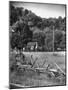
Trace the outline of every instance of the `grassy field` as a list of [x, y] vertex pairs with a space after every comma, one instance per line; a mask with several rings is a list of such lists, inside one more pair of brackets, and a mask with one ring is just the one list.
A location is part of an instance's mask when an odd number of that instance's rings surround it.
[[[65, 85], [65, 77], [61, 76], [60, 76], [56, 78], [49, 78], [47, 73], [46, 72], [44, 73], [39, 74], [34, 72], [35, 71], [27, 70], [24, 72], [15, 72], [17, 71], [10, 72], [10, 83], [20, 84], [21, 85], [25, 87], [28, 86], [29, 87], [44, 86], [52, 86], [61, 85]], [[66, 69], [65, 64], [65, 55], [61, 55], [57, 54], [59, 55], [54, 55], [50, 52], [23, 52], [28, 60], [32, 59], [31, 58], [30, 56], [33, 55], [34, 61], [37, 56], [38, 58], [38, 59], [35, 65], [34, 64], [34, 68], [38, 67], [38, 64], [41, 65], [43, 64], [44, 60], [46, 60], [46, 62], [44, 66], [45, 69], [47, 66], [47, 64], [51, 64], [54, 65], [52, 64], [57, 63], [61, 69], [65, 72]], [[8, 66], [11, 66], [14, 61], [15, 57], [14, 59], [15, 56], [15, 53], [10, 53], [10, 65]]]

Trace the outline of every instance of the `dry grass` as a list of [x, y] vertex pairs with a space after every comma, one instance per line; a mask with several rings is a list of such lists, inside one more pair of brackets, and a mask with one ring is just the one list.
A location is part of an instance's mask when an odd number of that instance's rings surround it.
[[[27, 70], [23, 72], [18, 72], [16, 71], [10, 72], [10, 82], [12, 83], [19, 84], [25, 86], [33, 87], [38, 86], [50, 86], [61, 85], [65, 85], [66, 83], [66, 81], [64, 80], [66, 80], [64, 76], [54, 77], [56, 78], [50, 78], [49, 74], [47, 72], [43, 73], [39, 74], [41, 73], [36, 73], [36, 72], [29, 70]], [[59, 56], [54, 56], [49, 53], [43, 52], [35, 52], [37, 53], [33, 52], [24, 52], [24, 53], [29, 60], [30, 58], [30, 56], [33, 55], [35, 61], [36, 56], [37, 58], [38, 56], [38, 61], [36, 62], [35, 67], [38, 67], [38, 62], [41, 66], [42, 65], [44, 60], [46, 59], [46, 64], [45, 62], [44, 68], [46, 68], [47, 64], [48, 63], [53, 64], [54, 62], [58, 64], [63, 71], [65, 71], [65, 56], [61, 56], [57, 57]], [[10, 66], [13, 64], [15, 55], [14, 53], [10, 53]]]

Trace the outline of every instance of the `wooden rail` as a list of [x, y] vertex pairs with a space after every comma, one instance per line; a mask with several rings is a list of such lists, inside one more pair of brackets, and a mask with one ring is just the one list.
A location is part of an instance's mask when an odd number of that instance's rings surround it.
[[30, 86], [24, 86], [19, 84], [11, 83], [9, 85], [10, 90], [11, 89], [21, 88], [25, 88]]
[[61, 72], [65, 75], [66, 75], [64, 71], [55, 63], [54, 63]]

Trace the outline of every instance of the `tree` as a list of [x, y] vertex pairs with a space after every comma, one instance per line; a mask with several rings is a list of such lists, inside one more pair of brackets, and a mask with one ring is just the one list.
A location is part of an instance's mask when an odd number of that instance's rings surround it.
[[22, 11], [24, 9], [19, 7], [18, 9], [18, 7], [16, 8], [14, 7], [12, 2], [10, 2], [10, 9], [9, 7], [10, 11], [9, 9], [10, 13], [9, 17], [10, 19], [10, 23], [11, 27], [22, 15]]
[[48, 51], [53, 51], [53, 31], [51, 29], [47, 28], [44, 30], [46, 35], [45, 42], [45, 46], [46, 46]]
[[34, 41], [38, 42], [39, 46], [43, 46], [44, 44], [45, 37], [45, 33], [43, 31], [39, 31], [33, 34], [33, 41]]
[[54, 41], [55, 49], [56, 50], [58, 48], [62, 40], [63, 36], [63, 35], [62, 31], [57, 30], [56, 32], [55, 30], [55, 41], [54, 39], [55, 43]]
[[23, 48], [24, 44], [26, 44], [30, 41], [32, 40], [32, 30], [31, 32], [27, 24], [22, 21], [19, 21], [15, 23], [12, 28], [14, 29], [14, 32], [11, 39], [11, 47], [13, 48], [17, 47], [19, 49]]

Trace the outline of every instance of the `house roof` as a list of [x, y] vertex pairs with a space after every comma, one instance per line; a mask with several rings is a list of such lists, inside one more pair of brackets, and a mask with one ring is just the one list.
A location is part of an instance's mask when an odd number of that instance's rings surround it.
[[27, 43], [27, 46], [32, 46], [36, 45], [36, 42], [31, 42]]

